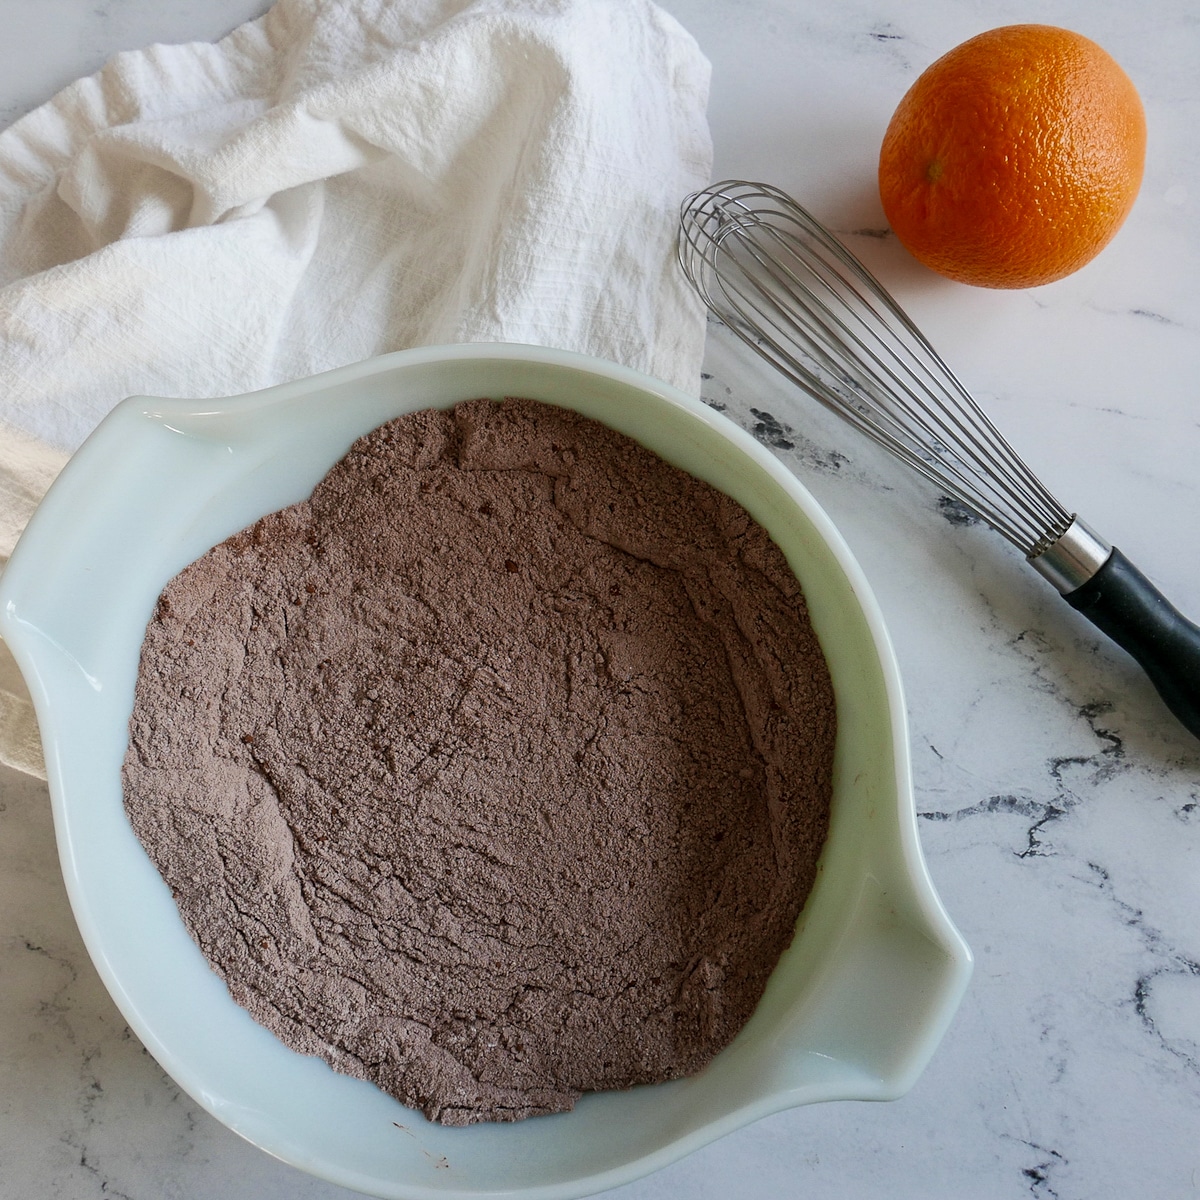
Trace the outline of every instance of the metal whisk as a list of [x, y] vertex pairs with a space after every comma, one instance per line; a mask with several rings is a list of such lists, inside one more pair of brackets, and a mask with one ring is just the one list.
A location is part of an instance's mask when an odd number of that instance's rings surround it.
[[767, 184], [728, 180], [689, 196], [682, 208], [678, 258], [687, 277], [716, 317], [789, 379], [887, 448], [1006, 537], [1069, 602], [1141, 663], [1169, 707], [1190, 731], [1200, 737], [1200, 629], [1178, 613], [1126, 558], [1061, 505], [1019, 457], [907, 315], [850, 251], [787, 194]]

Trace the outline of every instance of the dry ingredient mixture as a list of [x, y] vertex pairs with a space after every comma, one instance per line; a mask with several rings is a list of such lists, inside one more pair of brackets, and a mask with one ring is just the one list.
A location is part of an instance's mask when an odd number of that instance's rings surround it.
[[358, 441], [305, 502], [265, 517], [189, 566], [163, 590], [144, 643], [124, 775], [126, 809], [138, 836], [172, 890], [185, 924], [237, 1002], [289, 1046], [364, 1079], [447, 1125], [519, 1118], [571, 1108], [581, 1093], [679, 1077], [699, 1070], [750, 1017], [810, 890], [827, 823], [835, 716], [829, 677], [797, 584], [778, 548], [737, 503], [604, 426], [540, 402], [479, 400], [399, 418]]

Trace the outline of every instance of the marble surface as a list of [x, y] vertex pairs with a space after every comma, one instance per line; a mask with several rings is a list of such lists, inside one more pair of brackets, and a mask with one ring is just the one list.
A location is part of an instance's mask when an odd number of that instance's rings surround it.
[[[939, 893], [977, 955], [976, 976], [954, 1025], [918, 1085], [897, 1103], [824, 1105], [777, 1114], [614, 1194], [622, 1200], [837, 1197], [843, 1200], [1055, 1197], [1059, 1200], [1200, 1196], [1200, 744], [1175, 725], [1135, 666], [1058, 599], [995, 534], [938, 503], [940, 497], [748, 358], [720, 329], [711, 331], [703, 395], [775, 449], [825, 505], [861, 561], [888, 619], [906, 684], [922, 840]], [[1031, 18], [1028, 6], [967, 0], [738, 0], [666, 0], [712, 59], [716, 174], [768, 179], [794, 192], [868, 260], [1055, 493], [1140, 565], [1184, 611], [1200, 616], [1200, 287], [1200, 28], [1193, 0], [1168, 0], [1139, 8], [1112, 0], [1045, 0], [1035, 17], [1091, 35], [1121, 60], [1145, 100], [1151, 138], [1143, 192], [1124, 230], [1096, 262], [1058, 285], [1016, 293], [971, 290], [939, 280], [916, 265], [887, 233], [872, 179], [879, 141], [893, 106], [919, 71], [947, 48], [984, 28]], [[0, 772], [0, 1199], [333, 1198], [352, 1195], [276, 1162], [227, 1131], [180, 1092], [125, 1027], [86, 957], [61, 886], [45, 785]], [[7, 36], [0, 40], [0, 120], [9, 121], [119, 50], [157, 41], [215, 37], [266, 7], [260, 0], [1, 0]]]

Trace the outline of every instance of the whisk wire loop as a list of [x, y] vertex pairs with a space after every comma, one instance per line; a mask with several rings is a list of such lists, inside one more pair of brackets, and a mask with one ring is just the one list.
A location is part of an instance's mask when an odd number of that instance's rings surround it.
[[1035, 556], [1059, 538], [1072, 519], [1010, 446], [908, 316], [848, 249], [787, 195], [770, 186], [731, 180], [690, 196], [683, 207], [679, 253], [682, 269], [716, 317], [784, 374], [980, 516], [1029, 557]]

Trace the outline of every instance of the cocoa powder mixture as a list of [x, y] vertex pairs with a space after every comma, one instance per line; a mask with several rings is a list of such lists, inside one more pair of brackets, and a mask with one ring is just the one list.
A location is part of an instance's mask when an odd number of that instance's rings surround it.
[[165, 587], [145, 637], [124, 771], [125, 807], [138, 836], [170, 887], [187, 927], [237, 1002], [293, 1049], [322, 1058], [449, 1125], [569, 1110], [581, 1093], [693, 1074], [733, 1037], [753, 1011], [809, 892], [826, 829], [835, 720], [829, 677], [796, 581], [774, 543], [737, 503], [604, 426], [539, 402], [479, 400], [397, 419], [358, 441], [305, 502], [268, 516], [210, 551]]

